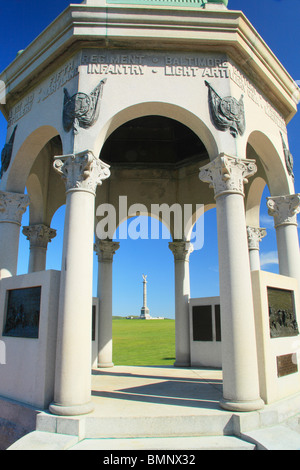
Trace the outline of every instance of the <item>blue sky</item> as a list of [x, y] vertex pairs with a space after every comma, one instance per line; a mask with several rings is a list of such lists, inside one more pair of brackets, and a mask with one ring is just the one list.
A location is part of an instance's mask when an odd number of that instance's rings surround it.
[[[121, 247], [115, 256], [114, 269], [114, 315], [139, 315], [142, 304], [142, 273], [148, 274], [148, 298], [151, 315], [158, 316], [174, 317], [174, 267], [173, 256], [168, 248], [168, 240], [127, 240], [121, 242]], [[299, 51], [300, 39], [300, 0], [229, 0], [229, 8], [243, 11], [281, 62], [295, 80], [300, 80], [300, 55]], [[24, 48], [68, 6], [69, 0], [54, 0], [42, 2], [41, 0], [11, 0], [7, 3], [2, 0], [0, 6], [1, 27], [0, 32], [0, 70], [4, 69], [15, 57], [18, 51]], [[205, 214], [205, 237], [203, 249], [192, 254], [190, 260], [191, 284], [191, 297], [218, 296], [219, 290], [216, 215], [214, 209]], [[268, 235], [261, 244], [261, 254], [263, 269], [278, 273], [276, 238], [272, 220], [267, 214], [265, 198], [269, 195], [267, 189], [263, 196], [261, 215], [261, 226], [267, 227]], [[49, 246], [47, 269], [60, 269], [63, 231], [62, 226], [65, 208], [61, 208], [54, 217], [52, 227], [58, 229], [58, 235]], [[292, 121], [288, 126], [290, 148], [295, 160], [296, 192], [300, 192], [300, 181], [297, 177], [300, 173], [300, 113]], [[29, 242], [21, 235], [18, 274], [27, 273], [29, 251]], [[0, 113], [0, 150], [5, 143], [6, 127], [5, 119]], [[94, 281], [94, 296], [96, 291], [97, 260], [95, 255]], [[28, 225], [28, 212], [23, 219], [23, 225]], [[82, 3], [76, 0], [72, 3]]]

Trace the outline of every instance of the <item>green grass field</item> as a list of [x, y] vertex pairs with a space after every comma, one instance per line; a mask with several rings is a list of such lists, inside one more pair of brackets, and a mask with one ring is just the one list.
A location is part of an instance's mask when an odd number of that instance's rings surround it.
[[173, 365], [175, 358], [175, 320], [168, 319], [164, 320], [141, 320], [137, 319], [129, 320], [121, 318], [113, 318], [113, 361], [115, 365], [130, 365], [135, 366], [142, 365], [146, 366], [167, 365]]

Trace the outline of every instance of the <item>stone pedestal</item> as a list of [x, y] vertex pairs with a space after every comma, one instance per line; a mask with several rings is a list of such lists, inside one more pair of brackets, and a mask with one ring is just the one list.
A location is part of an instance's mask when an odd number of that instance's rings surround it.
[[30, 253], [28, 273], [43, 271], [46, 269], [46, 264], [47, 248], [48, 244], [56, 235], [56, 230], [52, 229], [47, 226], [43, 224], [38, 224], [30, 226], [23, 227], [23, 234], [26, 236], [30, 243]]
[[253, 302], [244, 203], [244, 185], [249, 177], [255, 174], [256, 168], [255, 162], [251, 160], [244, 160], [222, 154], [199, 172], [200, 180], [209, 183], [214, 187], [217, 212], [220, 288], [220, 298], [222, 317], [222, 357], [223, 379], [223, 399], [220, 405], [226, 409], [236, 411], [253, 411], [262, 408], [264, 404], [259, 395], [259, 385]]
[[120, 246], [119, 242], [114, 242], [110, 240], [97, 240], [94, 248], [98, 256], [98, 291], [99, 303], [98, 354], [98, 367], [102, 368], [113, 367], [112, 352], [113, 352], [112, 339], [112, 279], [113, 257]]
[[253, 271], [260, 270], [261, 266], [260, 267], [259, 245], [261, 241], [266, 235], [267, 234], [266, 229], [262, 228], [253, 227], [247, 226], [248, 244], [250, 264], [250, 268], [252, 272]]
[[54, 168], [63, 178], [66, 184], [66, 209], [59, 306], [54, 402], [50, 406], [50, 411], [55, 414], [67, 416], [85, 414], [92, 411], [93, 407], [91, 401], [91, 334], [92, 300], [93, 250], [95, 201], [95, 195], [96, 187], [110, 175], [109, 167], [96, 159], [90, 150], [79, 154], [56, 157], [54, 164]]
[[1, 242], [0, 247], [0, 280], [4, 278], [16, 275], [17, 273], [18, 254], [20, 230], [22, 217], [30, 203], [28, 195], [0, 191], [0, 238]]
[[190, 337], [189, 314], [190, 284], [189, 261], [189, 257], [193, 250], [193, 246], [190, 242], [182, 241], [174, 241], [168, 245], [174, 256], [175, 268], [175, 314], [176, 336], [176, 360], [174, 364], [177, 367], [190, 367]]
[[300, 194], [291, 195], [272, 197], [268, 198], [267, 203], [270, 215], [274, 217], [274, 223], [276, 231], [277, 243], [279, 262], [279, 270], [280, 274], [297, 279], [299, 285], [300, 287], [300, 268], [299, 245], [299, 241], [297, 227], [297, 215], [300, 211]]

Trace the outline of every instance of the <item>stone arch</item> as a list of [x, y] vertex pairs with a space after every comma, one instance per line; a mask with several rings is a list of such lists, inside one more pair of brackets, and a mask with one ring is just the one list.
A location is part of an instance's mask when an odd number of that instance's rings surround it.
[[177, 121], [189, 128], [198, 136], [205, 146], [211, 160], [217, 157], [218, 153], [219, 153], [216, 141], [210, 130], [200, 118], [191, 112], [179, 106], [173, 104], [162, 102], [144, 102], [126, 108], [120, 111], [108, 120], [98, 135], [94, 147], [94, 151], [95, 155], [99, 155], [104, 143], [113, 132], [127, 122], [141, 117], [153, 115], [166, 117]]
[[[263, 168], [266, 179], [266, 183], [268, 186], [272, 196], [277, 196], [285, 194], [290, 194], [291, 190], [289, 179], [287, 175], [287, 171], [283, 161], [276, 147], [269, 137], [261, 131], [256, 130], [250, 134], [247, 142], [254, 150]], [[247, 151], [247, 157], [251, 159], [251, 155], [249, 156]]]
[[60, 133], [52, 126], [42, 126], [33, 131], [22, 143], [16, 153], [9, 171], [6, 184], [6, 190], [12, 192], [23, 193], [25, 189], [26, 183], [32, 167], [37, 157], [41, 151], [50, 140]]
[[34, 174], [30, 174], [27, 180], [26, 186], [28, 195], [30, 199], [30, 225], [32, 225], [43, 222], [44, 218], [44, 214], [43, 193], [41, 183], [38, 177]]

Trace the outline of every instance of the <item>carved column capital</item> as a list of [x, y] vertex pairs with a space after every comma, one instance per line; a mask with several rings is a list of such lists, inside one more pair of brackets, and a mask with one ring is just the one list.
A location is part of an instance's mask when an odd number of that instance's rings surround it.
[[268, 210], [269, 215], [274, 217], [275, 228], [284, 225], [297, 225], [297, 215], [300, 211], [300, 194], [294, 194], [296, 195], [291, 195], [271, 197], [267, 198], [267, 202]]
[[248, 178], [254, 175], [257, 171], [255, 160], [241, 159], [222, 154], [204, 167], [200, 169], [199, 178], [202, 181], [210, 184], [210, 187], [214, 189], [215, 194], [215, 198], [227, 193], [236, 193], [244, 196], [244, 184], [248, 183]]
[[120, 247], [120, 243], [119, 242], [115, 242], [111, 240], [102, 240], [98, 239], [94, 245], [94, 251], [97, 253], [99, 262], [111, 262], [113, 261], [113, 257], [116, 252]]
[[267, 234], [267, 232], [265, 228], [259, 228], [255, 227], [247, 226], [248, 244], [249, 250], [259, 250], [259, 244], [262, 240]]
[[47, 226], [43, 224], [34, 225], [28, 226], [23, 227], [23, 234], [26, 236], [30, 243], [30, 247], [34, 247], [47, 248], [48, 243], [52, 241], [53, 238], [55, 238], [57, 233], [56, 230], [52, 229]]
[[22, 225], [21, 224], [22, 217], [26, 210], [30, 202], [29, 196], [23, 194], [15, 193], [0, 191], [0, 223], [6, 222], [13, 223], [18, 225]]
[[110, 175], [109, 165], [106, 164], [99, 159], [95, 157], [91, 151], [87, 150], [87, 151], [72, 155], [59, 156], [55, 157], [54, 165], [54, 169], [58, 172], [65, 182], [67, 191], [81, 190], [90, 192], [95, 194], [97, 186], [102, 184], [103, 180], [107, 179]]
[[192, 243], [187, 241], [175, 241], [169, 243], [169, 248], [172, 252], [174, 256], [175, 261], [189, 261], [190, 254], [193, 252], [194, 248]]

